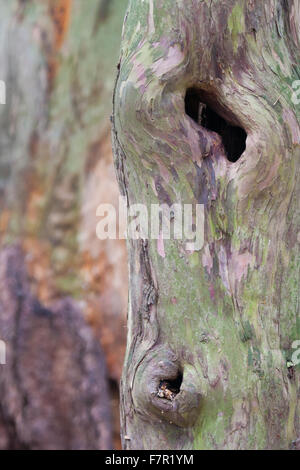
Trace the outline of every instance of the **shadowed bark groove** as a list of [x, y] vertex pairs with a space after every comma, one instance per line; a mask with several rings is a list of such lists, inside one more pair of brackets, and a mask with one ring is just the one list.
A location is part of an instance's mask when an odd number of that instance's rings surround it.
[[[131, 0], [124, 24], [120, 65], [114, 96], [113, 136], [116, 168], [121, 189], [129, 204], [144, 203], [150, 209], [152, 203], [205, 204], [205, 242], [201, 251], [187, 252], [182, 240], [165, 240], [163, 251], [157, 241], [129, 241], [130, 287], [127, 352], [122, 381], [122, 400], [123, 444], [126, 449], [280, 449], [297, 448], [300, 434], [300, 381], [299, 366], [289, 370], [293, 342], [300, 338], [299, 301], [299, 217], [300, 108], [292, 99], [292, 83], [300, 78], [300, 6], [298, 0], [237, 1], [167, 0], [163, 2]], [[180, 387], [172, 391], [172, 383], [182, 377]]]

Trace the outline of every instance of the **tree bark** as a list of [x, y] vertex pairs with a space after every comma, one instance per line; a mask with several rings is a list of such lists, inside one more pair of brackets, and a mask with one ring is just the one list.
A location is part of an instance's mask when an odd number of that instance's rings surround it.
[[6, 344], [6, 364], [1, 366], [0, 383], [1, 400], [0, 405], [0, 449], [29, 449], [33, 450], [74, 449], [112, 449], [112, 430], [106, 368], [103, 352], [91, 329], [85, 322], [82, 314], [71, 299], [64, 299], [57, 302], [50, 307], [45, 307], [31, 294], [24, 261], [24, 255], [19, 247], [10, 246], [0, 252], [0, 306], [1, 310], [0, 323], [1, 338]]
[[[124, 241], [98, 240], [96, 236], [96, 209], [101, 202], [117, 205], [119, 194], [114, 172], [110, 139], [111, 100], [118, 57], [122, 24], [127, 0], [0, 0], [0, 80], [6, 81], [6, 105], [0, 105], [0, 247], [19, 244], [24, 254], [32, 295], [50, 311], [54, 302], [71, 298], [93, 328], [101, 342], [107, 360], [109, 379], [113, 382], [114, 402], [118, 400], [117, 390], [125, 349], [127, 286], [126, 250]], [[115, 446], [119, 447], [119, 416], [115, 415]], [[5, 336], [0, 329], [0, 341]], [[50, 434], [48, 445], [53, 441]], [[0, 319], [4, 314], [2, 309]]]
[[[128, 321], [128, 344], [122, 382], [122, 440], [125, 449], [279, 449], [297, 448], [300, 435], [300, 370], [291, 364], [293, 342], [300, 339], [299, 296], [299, 254], [300, 232], [299, 221], [300, 107], [293, 99], [293, 82], [300, 77], [300, 5], [298, 0], [231, 0], [221, 1], [179, 0], [151, 1], [131, 0], [125, 21], [119, 70], [114, 97], [114, 154], [120, 187], [129, 206], [135, 203], [145, 203], [150, 214], [150, 204], [205, 204], [204, 246], [198, 251], [189, 251], [181, 240], [137, 240], [129, 240], [130, 286]], [[169, 399], [160, 391], [163, 384], [173, 393]]]

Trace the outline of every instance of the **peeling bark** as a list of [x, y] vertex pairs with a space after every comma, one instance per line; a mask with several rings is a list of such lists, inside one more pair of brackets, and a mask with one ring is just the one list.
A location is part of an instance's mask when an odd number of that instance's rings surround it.
[[[221, 1], [177, 0], [154, 1], [131, 0], [124, 24], [120, 65], [114, 96], [114, 126], [113, 133], [115, 161], [120, 187], [129, 205], [135, 203], [154, 204], [205, 204], [205, 244], [200, 251], [188, 252], [181, 240], [164, 240], [164, 257], [157, 240], [128, 242], [130, 269], [130, 296], [128, 318], [128, 344], [122, 382], [122, 440], [125, 449], [280, 449], [297, 448], [300, 432], [300, 373], [298, 365], [291, 375], [287, 365], [291, 359], [293, 341], [300, 339], [299, 296], [299, 216], [300, 108], [292, 100], [292, 83], [300, 77], [300, 5], [298, 0], [235, 0]], [[177, 391], [171, 400], [160, 396], [162, 383], [172, 389], [177, 382]]]

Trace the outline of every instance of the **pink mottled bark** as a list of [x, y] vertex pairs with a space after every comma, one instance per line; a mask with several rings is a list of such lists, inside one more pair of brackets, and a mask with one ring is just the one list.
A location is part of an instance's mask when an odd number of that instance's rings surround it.
[[[122, 382], [122, 434], [124, 447], [130, 449], [297, 449], [300, 432], [300, 380], [299, 365], [292, 363], [294, 341], [300, 338], [299, 300], [300, 166], [300, 108], [293, 96], [300, 71], [299, 0], [233, 1], [180, 0], [148, 1], [131, 0], [124, 27], [120, 68], [114, 95], [114, 152], [120, 187], [128, 203], [163, 204], [201, 204], [205, 206], [204, 246], [198, 251], [188, 251], [182, 240], [129, 241], [130, 281], [130, 302], [128, 316], [128, 346]], [[171, 395], [169, 400], [161, 389], [166, 383]], [[137, 77], [136, 70], [143, 70], [143, 78]]]

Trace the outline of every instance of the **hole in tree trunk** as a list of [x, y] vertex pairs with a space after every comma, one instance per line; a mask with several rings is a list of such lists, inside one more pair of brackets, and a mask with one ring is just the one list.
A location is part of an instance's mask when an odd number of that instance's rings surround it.
[[239, 126], [236, 119], [233, 114], [218, 103], [215, 97], [212, 93], [203, 90], [199, 90], [194, 88], [187, 89], [185, 100], [185, 108], [186, 114], [194, 120], [198, 124], [207, 129], [215, 132], [221, 136], [228, 160], [232, 162], [236, 162], [246, 149], [246, 141], [247, 135], [244, 129]]
[[182, 385], [183, 376], [181, 372], [179, 372], [177, 377], [173, 380], [165, 379], [167, 380], [161, 380], [161, 381], [159, 385], [158, 395], [160, 398], [164, 398], [169, 400], [173, 400], [175, 397], [180, 391], [181, 383]]

